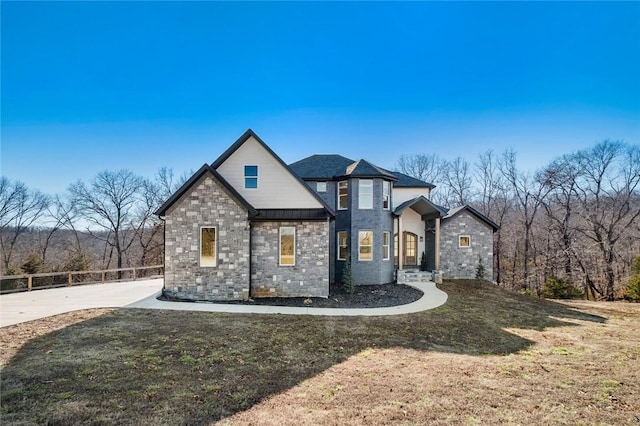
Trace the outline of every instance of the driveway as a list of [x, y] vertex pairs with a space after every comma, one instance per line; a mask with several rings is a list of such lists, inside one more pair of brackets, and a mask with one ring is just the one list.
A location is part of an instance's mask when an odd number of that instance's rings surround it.
[[2, 327], [68, 312], [83, 309], [113, 307], [121, 307], [159, 293], [163, 286], [163, 279], [154, 279], [128, 282], [123, 282], [87, 285], [41, 290], [36, 290], [29, 292], [6, 294], [0, 296], [0, 327]]

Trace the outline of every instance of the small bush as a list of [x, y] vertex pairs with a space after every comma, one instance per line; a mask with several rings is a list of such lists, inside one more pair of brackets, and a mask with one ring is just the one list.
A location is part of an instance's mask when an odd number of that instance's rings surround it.
[[542, 296], [546, 298], [559, 299], [578, 299], [584, 297], [584, 293], [573, 285], [566, 282], [561, 278], [549, 277], [546, 281], [542, 288]]
[[345, 292], [350, 294], [354, 293], [355, 289], [352, 274], [350, 256], [348, 252], [346, 258], [344, 265], [342, 277], [342, 288]]
[[632, 274], [626, 286], [625, 293], [625, 298], [632, 301], [640, 301], [640, 255], [635, 260], [631, 270]]
[[482, 257], [478, 255], [478, 264], [476, 268], [476, 272], [475, 277], [476, 280], [485, 280], [486, 276], [486, 270], [483, 264]]

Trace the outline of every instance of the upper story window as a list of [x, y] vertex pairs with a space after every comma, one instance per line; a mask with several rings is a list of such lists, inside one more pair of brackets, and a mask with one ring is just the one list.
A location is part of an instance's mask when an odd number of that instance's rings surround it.
[[391, 192], [391, 183], [388, 181], [383, 181], [382, 189], [383, 193], [383, 209], [388, 210], [390, 209], [391, 200], [390, 196]]
[[327, 190], [327, 183], [325, 182], [317, 182], [316, 187], [317, 185], [317, 192], [326, 192]]
[[245, 189], [254, 189], [258, 188], [258, 165], [245, 165], [244, 167]]
[[359, 179], [359, 191], [358, 195], [359, 205], [359, 209], [373, 209], [373, 180], [367, 179]]
[[200, 227], [200, 267], [212, 267], [216, 266], [217, 262], [216, 253], [216, 227]]
[[346, 210], [348, 207], [348, 183], [347, 181], [343, 181], [338, 183], [338, 210]]

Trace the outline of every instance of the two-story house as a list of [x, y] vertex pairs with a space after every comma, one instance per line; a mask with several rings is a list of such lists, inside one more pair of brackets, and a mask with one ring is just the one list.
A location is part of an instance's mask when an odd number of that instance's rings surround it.
[[[314, 155], [287, 166], [253, 131], [248, 130], [211, 165], [205, 164], [155, 212], [165, 220], [165, 294], [183, 299], [200, 300], [227, 300], [277, 296], [328, 296], [330, 282], [340, 282], [345, 260], [350, 257], [353, 280], [357, 285], [389, 283], [395, 281], [396, 271], [418, 267], [424, 252], [428, 269], [443, 269], [446, 277], [472, 277], [479, 258], [484, 256], [486, 269], [491, 272], [494, 223], [467, 205], [450, 211], [431, 202], [429, 196], [433, 185], [400, 173], [388, 171], [364, 160], [354, 161], [338, 155]], [[447, 261], [440, 261], [443, 254], [447, 255]]]

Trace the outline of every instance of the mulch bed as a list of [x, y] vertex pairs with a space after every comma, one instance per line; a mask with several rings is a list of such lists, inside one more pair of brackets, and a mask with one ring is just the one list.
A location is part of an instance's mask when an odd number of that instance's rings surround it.
[[[351, 294], [345, 293], [339, 285], [331, 285], [329, 297], [325, 298], [313, 297], [309, 298], [299, 297], [285, 297], [257, 298], [246, 301], [234, 301], [214, 302], [216, 303], [235, 304], [303, 307], [334, 308], [371, 308], [397, 306], [413, 302], [421, 298], [423, 293], [415, 288], [402, 284], [384, 284], [382, 285], [363, 285], [355, 287], [355, 292]], [[161, 295], [160, 300], [177, 300], [165, 298]]]

